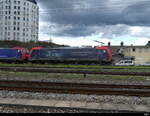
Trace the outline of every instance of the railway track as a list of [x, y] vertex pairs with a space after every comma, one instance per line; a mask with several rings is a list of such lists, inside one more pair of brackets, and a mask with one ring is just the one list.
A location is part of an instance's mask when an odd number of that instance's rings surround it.
[[55, 93], [78, 94], [82, 94], [101, 95], [116, 95], [133, 96], [138, 96], [149, 97], [150, 95], [150, 86], [146, 85], [124, 85], [106, 84], [100, 84], [82, 83], [63, 83], [47, 82], [23, 81], [8, 81], [0, 80], [0, 90], [16, 91], [20, 91], [37, 92]]
[[111, 71], [107, 70], [109, 71], [97, 70], [98, 71], [90, 70], [75, 70], [71, 69], [73, 70], [59, 69], [43, 68], [39, 68], [23, 67], [0, 67], [0, 70], [4, 71], [8, 71], [21, 72], [38, 72], [53, 73], [67, 73], [80, 74], [84, 74], [84, 77], [86, 77], [86, 74], [94, 74], [99, 75], [97, 74], [110, 75], [125, 75], [136, 76], [134, 75], [139, 76], [150, 76], [150, 72], [135, 72], [119, 71]]

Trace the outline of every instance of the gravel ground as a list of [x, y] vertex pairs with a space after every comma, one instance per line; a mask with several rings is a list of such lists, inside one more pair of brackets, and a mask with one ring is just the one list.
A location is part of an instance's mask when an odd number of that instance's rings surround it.
[[54, 108], [40, 107], [41, 108], [37, 107], [33, 107], [21, 106], [1, 106], [0, 108], [0, 112], [3, 113], [98, 113], [101, 111], [97, 112], [99, 111], [87, 111], [79, 109], [66, 109], [68, 108], [64, 109], [58, 108]]
[[91, 109], [93, 110], [89, 109], [91, 110], [87, 109], [83, 109], [79, 108], [81, 109], [75, 108], [62, 108], [46, 107], [31, 106], [15, 105], [10, 105], [12, 106], [6, 105], [0, 105], [0, 112], [3, 113], [135, 113], [133, 112], [122, 111], [110, 110], [97, 110]]
[[14, 98], [31, 99], [48, 100], [55, 100], [72, 101], [88, 102], [101, 103], [107, 103], [118, 104], [122, 104], [139, 105], [146, 105], [150, 106], [150, 97], [145, 97], [125, 96], [108, 95], [88, 95], [72, 94], [63, 94], [47, 93], [40, 93], [24, 92], [7, 91], [0, 91], [0, 98]]

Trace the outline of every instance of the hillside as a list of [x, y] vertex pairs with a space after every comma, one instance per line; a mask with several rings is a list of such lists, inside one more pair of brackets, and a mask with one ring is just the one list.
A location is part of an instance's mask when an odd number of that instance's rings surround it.
[[38, 46], [45, 47], [64, 47], [67, 45], [61, 45], [50, 42], [44, 42], [40, 41], [36, 42], [30, 41], [32, 42], [26, 42], [12, 41], [0, 41], [0, 48], [5, 48], [20, 47], [24, 47], [28, 49], [32, 49], [30, 48]]

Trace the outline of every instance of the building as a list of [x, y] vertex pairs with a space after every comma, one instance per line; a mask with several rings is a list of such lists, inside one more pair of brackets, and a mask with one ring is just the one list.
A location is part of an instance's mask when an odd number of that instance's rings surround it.
[[126, 48], [124, 52], [124, 56], [127, 56], [134, 57], [135, 60], [135, 64], [142, 64], [146, 62], [150, 62], [150, 48], [145, 46], [129, 46], [131, 47]]
[[15, 40], [24, 42], [33, 41], [38, 41], [38, 31], [39, 9], [37, 4], [35, 0], [0, 0], [0, 40]]
[[120, 45], [121, 46], [111, 46], [110, 42], [108, 43], [108, 47], [109, 47], [113, 55], [113, 59], [115, 63], [120, 61], [121, 60], [126, 59], [130, 59], [135, 61], [135, 64], [142, 64], [146, 62], [150, 62], [150, 41], [148, 41], [148, 43], [144, 46], [132, 46], [134, 45], [128, 46], [124, 45], [122, 41]]
[[112, 46], [110, 42], [108, 42], [107, 48], [108, 46], [113, 56], [113, 63], [119, 62], [120, 60], [124, 59], [124, 53], [123, 55], [124, 50], [126, 47], [126, 45], [125, 47], [123, 42], [121, 42], [119, 46]]

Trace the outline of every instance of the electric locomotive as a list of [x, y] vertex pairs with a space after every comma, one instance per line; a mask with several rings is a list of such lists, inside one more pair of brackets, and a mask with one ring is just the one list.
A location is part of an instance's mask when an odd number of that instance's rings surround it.
[[112, 62], [112, 56], [111, 52], [108, 47], [102, 46], [101, 47], [89, 48], [70, 47], [50, 48], [35, 47], [30, 50], [29, 59], [30, 62], [35, 63], [55, 63], [59, 62], [64, 63], [77, 63], [81, 64], [86, 63], [94, 63], [103, 64], [107, 64]]
[[28, 58], [26, 57], [28, 57], [26, 53], [26, 49], [24, 48], [18, 47], [14, 47], [16, 48], [0, 48], [0, 61], [3, 62], [11, 63], [14, 62], [23, 62], [27, 61]]

